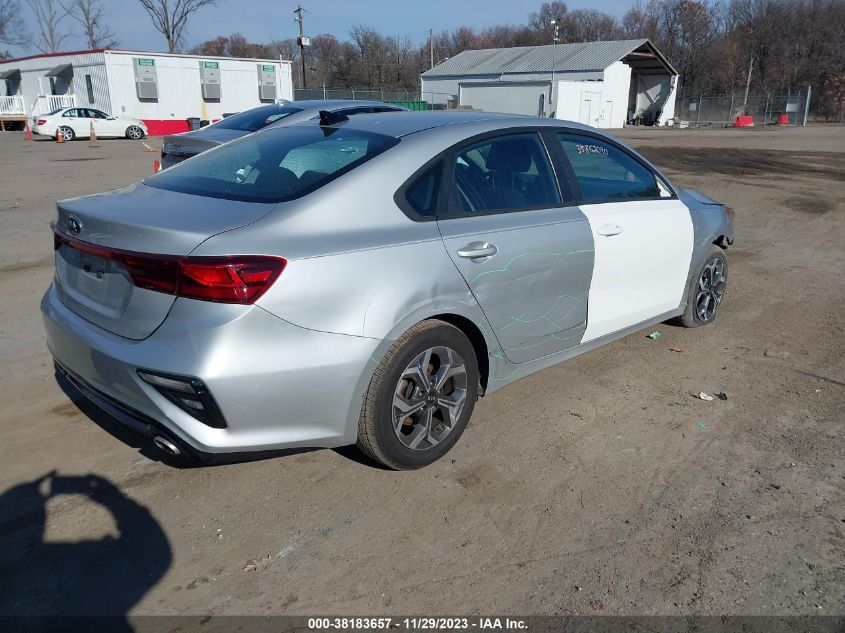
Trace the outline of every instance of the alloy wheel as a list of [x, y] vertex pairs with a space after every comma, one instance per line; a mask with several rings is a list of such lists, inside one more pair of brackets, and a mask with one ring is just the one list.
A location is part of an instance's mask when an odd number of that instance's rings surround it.
[[714, 318], [724, 294], [726, 286], [725, 263], [720, 257], [713, 257], [707, 261], [701, 272], [696, 289], [695, 306], [695, 313], [698, 320], [705, 323], [710, 321]]
[[460, 419], [467, 398], [467, 371], [462, 357], [453, 348], [438, 346], [427, 349], [415, 357], [402, 372], [394, 392], [392, 407], [392, 422], [396, 436], [405, 447], [415, 450], [425, 450], [437, 445], [447, 437]]

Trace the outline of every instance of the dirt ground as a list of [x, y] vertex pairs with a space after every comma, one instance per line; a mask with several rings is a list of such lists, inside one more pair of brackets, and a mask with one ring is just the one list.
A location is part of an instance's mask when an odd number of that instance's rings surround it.
[[[56, 199], [122, 186], [150, 174], [156, 154], [131, 141], [55, 143], [25, 141], [20, 133], [0, 134], [0, 613], [288, 614], [845, 614], [845, 248], [845, 126], [766, 130], [627, 130], [620, 133], [682, 185], [694, 187], [736, 208], [736, 243], [729, 251], [729, 290], [715, 326], [690, 330], [661, 325], [662, 339], [649, 340], [645, 331], [516, 383], [479, 403], [466, 434], [445, 460], [421, 471], [396, 473], [378, 469], [349, 450], [321, 450], [238, 464], [190, 469], [164, 463], [150, 446], [89, 406], [73, 404], [55, 382], [37, 305], [52, 277], [50, 227]], [[701, 402], [688, 394], [726, 392], [727, 401]]]

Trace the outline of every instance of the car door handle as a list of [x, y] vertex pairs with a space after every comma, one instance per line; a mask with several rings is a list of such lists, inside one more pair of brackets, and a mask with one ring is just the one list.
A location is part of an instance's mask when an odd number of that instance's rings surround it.
[[497, 254], [498, 250], [495, 245], [485, 242], [473, 242], [458, 250], [457, 255], [462, 258], [474, 259], [478, 258], [491, 257]]
[[598, 235], [605, 236], [614, 236], [623, 233], [623, 228], [616, 224], [609, 223], [601, 226], [596, 231]]

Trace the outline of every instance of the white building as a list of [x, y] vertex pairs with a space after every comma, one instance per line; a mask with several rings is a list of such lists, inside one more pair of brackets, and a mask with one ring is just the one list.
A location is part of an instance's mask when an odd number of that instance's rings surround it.
[[433, 103], [452, 103], [486, 111], [548, 116], [575, 121], [601, 128], [621, 128], [628, 121], [663, 124], [674, 117], [677, 72], [649, 40], [639, 39], [463, 51], [421, 74], [423, 98]]
[[291, 62], [286, 61], [138, 52], [105, 49], [31, 56], [0, 62], [0, 118], [23, 121], [62, 107], [91, 106], [116, 116], [130, 116], [144, 120], [151, 135], [187, 131], [189, 116], [209, 121], [221, 118], [224, 113], [236, 112], [281, 99], [293, 100]]

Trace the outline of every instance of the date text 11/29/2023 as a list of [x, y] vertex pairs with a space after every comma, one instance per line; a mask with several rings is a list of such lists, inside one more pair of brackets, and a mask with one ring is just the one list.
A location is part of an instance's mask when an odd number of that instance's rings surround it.
[[347, 631], [388, 630], [409, 631], [432, 630], [524, 630], [528, 628], [525, 620], [514, 618], [492, 617], [482, 617], [476, 616], [471, 618], [463, 617], [409, 617], [401, 618], [379, 617], [317, 617], [308, 619], [308, 630], [316, 631], [342, 630]]

